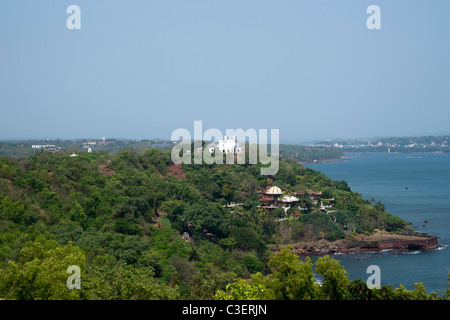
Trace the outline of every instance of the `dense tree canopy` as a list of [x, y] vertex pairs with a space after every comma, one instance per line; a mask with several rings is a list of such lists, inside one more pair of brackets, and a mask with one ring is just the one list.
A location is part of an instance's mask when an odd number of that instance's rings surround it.
[[[22, 159], [0, 158], [0, 298], [7, 299], [210, 299], [214, 297], [222, 299], [363, 299], [419, 297], [429, 298], [419, 285], [413, 292], [402, 289], [383, 288], [376, 292], [370, 291], [360, 282], [348, 280], [344, 271], [333, 259], [325, 258], [316, 262], [315, 271], [325, 278], [322, 287], [318, 287], [313, 276], [313, 265], [308, 261], [302, 262], [286, 248], [275, 256], [270, 247], [297, 241], [351, 239], [357, 233], [369, 234], [377, 229], [393, 232], [411, 232], [411, 228], [401, 219], [385, 212], [382, 203], [373, 205], [351, 190], [345, 181], [334, 181], [319, 172], [303, 167], [294, 160], [282, 158], [278, 174], [271, 176], [260, 176], [260, 164], [250, 165], [173, 165], [169, 153], [154, 149], [141, 150], [123, 149], [116, 154], [77, 152], [78, 156], [70, 157], [71, 152], [41, 152]], [[311, 189], [322, 192], [318, 202], [334, 197], [336, 212], [321, 213], [308, 197], [302, 197], [301, 204], [308, 209], [299, 215], [281, 210], [268, 211], [258, 206], [262, 188], [275, 184], [288, 191]], [[75, 264], [81, 268], [81, 290], [69, 290], [66, 285], [67, 267]], [[240, 204], [230, 208], [229, 203]]]

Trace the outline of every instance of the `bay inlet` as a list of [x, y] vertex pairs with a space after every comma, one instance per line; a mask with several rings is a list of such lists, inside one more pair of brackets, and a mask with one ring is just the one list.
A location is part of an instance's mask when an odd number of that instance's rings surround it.
[[[392, 284], [394, 288], [402, 284], [408, 289], [414, 289], [413, 283], [423, 282], [428, 293], [434, 291], [441, 295], [448, 285], [447, 277], [450, 270], [450, 251], [448, 247], [450, 240], [450, 154], [418, 153], [414, 154], [400, 153], [375, 153], [369, 154], [345, 153], [349, 161], [328, 162], [303, 165], [318, 171], [335, 180], [345, 180], [353, 191], [361, 193], [363, 197], [368, 200], [382, 201], [385, 205], [386, 211], [411, 223], [415, 230], [437, 236], [442, 247], [434, 250], [402, 253], [389, 250], [374, 253], [340, 254], [334, 256], [348, 272], [350, 279], [361, 278], [365, 280], [371, 275], [366, 272], [368, 265], [378, 265], [381, 270], [381, 284]], [[313, 262], [318, 258], [311, 257]]]

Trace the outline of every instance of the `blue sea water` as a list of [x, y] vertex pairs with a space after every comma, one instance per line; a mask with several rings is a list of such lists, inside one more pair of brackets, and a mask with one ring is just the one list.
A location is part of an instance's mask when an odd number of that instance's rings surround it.
[[412, 223], [417, 231], [429, 233], [439, 237], [439, 243], [445, 247], [439, 249], [419, 252], [401, 253], [389, 251], [377, 253], [354, 254], [350, 255], [340, 254], [334, 256], [348, 272], [351, 279], [361, 277], [364, 281], [371, 275], [366, 272], [368, 265], [379, 265], [381, 272], [381, 284], [392, 284], [394, 288], [402, 284], [408, 289], [414, 288], [413, 283], [423, 282], [428, 293], [434, 291], [441, 295], [448, 285], [447, 277], [450, 270], [450, 200], [450, 154], [423, 153], [419, 154], [384, 153], [373, 153], [369, 154], [347, 153], [347, 160], [343, 161], [310, 164], [304, 165], [320, 172], [334, 180], [343, 180], [347, 181], [351, 189], [361, 194], [367, 200], [374, 198], [383, 202], [387, 211]]

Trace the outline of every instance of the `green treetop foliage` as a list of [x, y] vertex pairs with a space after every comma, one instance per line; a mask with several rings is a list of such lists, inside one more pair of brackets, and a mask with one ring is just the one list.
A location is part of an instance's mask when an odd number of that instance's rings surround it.
[[[375, 295], [356, 282], [348, 281], [341, 268], [331, 260], [317, 261], [316, 271], [326, 277], [321, 290], [312, 276], [313, 268], [309, 261], [302, 262], [286, 249], [274, 256], [269, 248], [289, 242], [346, 239], [357, 233], [369, 234], [377, 229], [395, 233], [411, 233], [412, 229], [401, 219], [386, 212], [381, 202], [374, 205], [351, 190], [346, 181], [334, 181], [322, 174], [299, 164], [298, 160], [282, 157], [278, 173], [272, 176], [261, 176], [261, 164], [187, 165], [173, 165], [169, 152], [153, 148], [144, 150], [122, 149], [112, 154], [100, 152], [89, 153], [74, 149], [63, 152], [39, 152], [26, 158], [0, 158], [0, 299], [210, 299], [214, 298], [325, 299], [419, 297], [420, 286], [414, 293], [385, 288]], [[300, 205], [307, 209], [294, 216], [295, 209], [269, 211], [258, 206], [262, 190], [271, 185], [279, 186], [287, 194], [306, 189], [323, 192], [317, 199], [318, 203], [334, 198], [335, 212], [322, 213], [307, 194], [300, 197]], [[82, 273], [81, 290], [69, 290], [66, 285], [68, 265], [78, 265]]]
[[[266, 276], [259, 273], [254, 274], [248, 279], [237, 279], [223, 290], [218, 290], [213, 299], [220, 300], [272, 299], [279, 300], [437, 300], [450, 298], [448, 289], [443, 296], [439, 296], [434, 292], [427, 294], [423, 283], [414, 283], [414, 290], [406, 290], [402, 284], [395, 289], [390, 285], [384, 285], [379, 288], [369, 289], [366, 283], [359, 278], [354, 280], [349, 280], [346, 271], [334, 258], [327, 256], [319, 258], [313, 266], [308, 257], [305, 261], [300, 261], [297, 255], [292, 252], [292, 247], [283, 247], [280, 252], [271, 257], [269, 263], [272, 273]], [[313, 276], [313, 270], [323, 279], [320, 283]]]

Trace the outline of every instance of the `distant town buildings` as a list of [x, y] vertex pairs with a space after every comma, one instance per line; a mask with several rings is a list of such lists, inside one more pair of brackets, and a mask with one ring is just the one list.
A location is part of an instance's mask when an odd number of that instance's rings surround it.
[[436, 152], [441, 151], [446, 152], [450, 152], [450, 136], [424, 136], [420, 137], [400, 137], [382, 138], [370, 140], [329, 140], [311, 144], [311, 146], [320, 147], [332, 147], [340, 149], [344, 151], [370, 151], [379, 152], [384, 150], [394, 152]]
[[32, 145], [32, 148], [35, 149], [43, 149], [54, 148], [57, 146], [55, 145]]
[[55, 146], [57, 145], [51, 145], [47, 144], [45, 145], [31, 145], [32, 149], [36, 149], [41, 150], [53, 152], [57, 151], [61, 151], [63, 149], [60, 147]]
[[34, 150], [38, 151], [59, 152], [63, 152], [68, 149], [77, 148], [75, 149], [85, 150], [89, 153], [91, 153], [95, 150], [101, 149], [110, 144], [116, 143], [116, 141], [106, 141], [106, 137], [102, 137], [101, 140], [96, 140], [84, 141], [70, 140], [69, 144], [67, 140], [65, 141], [61, 141], [61, 146], [50, 144], [32, 144], [31, 147]]

